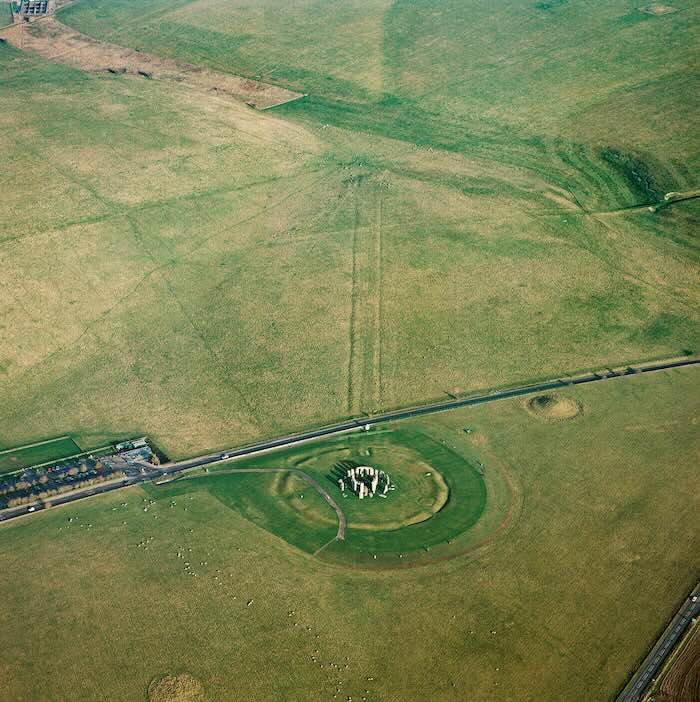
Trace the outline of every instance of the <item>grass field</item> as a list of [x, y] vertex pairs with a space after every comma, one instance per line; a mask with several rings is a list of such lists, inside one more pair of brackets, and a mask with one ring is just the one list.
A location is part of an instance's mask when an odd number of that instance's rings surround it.
[[354, 699], [383, 700], [603, 700], [611, 698], [695, 581], [700, 545], [696, 532], [688, 527], [698, 510], [697, 435], [689, 439], [688, 428], [697, 418], [696, 368], [581, 387], [573, 393], [585, 411], [574, 420], [551, 422], [532, 415], [524, 400], [509, 400], [396, 425], [395, 431], [427, 435], [467, 461], [482, 460], [486, 476], [502, 467], [512, 477], [517, 507], [510, 526], [470, 553], [412, 569], [355, 569], [310, 556], [304, 539], [332, 537], [335, 524], [297, 531], [293, 521], [256, 526], [269, 517], [270, 476], [209, 476], [149, 490], [136, 489], [47, 512], [2, 528], [0, 556], [5, 565], [0, 594], [5, 605], [0, 614], [3, 647], [1, 701], [60, 699], [67, 688], [75, 701], [143, 699], [150, 680], [187, 671], [203, 685], [209, 702], [228, 700], [332, 699], [338, 687]]
[[20, 469], [77, 454], [82, 450], [70, 437], [60, 437], [52, 440], [47, 440], [34, 445], [14, 448], [0, 449], [0, 474], [15, 471]]
[[[593, 12], [583, 2], [524, 7], [519, 3], [442, 2], [438, 12], [427, 2], [282, 3], [152, 2], [146, 11], [134, 2], [77, 2], [59, 13], [59, 19], [99, 38], [300, 89], [310, 97], [261, 114], [222, 96], [141, 78], [86, 74], [0, 46], [0, 66], [5, 88], [0, 148], [5, 161], [0, 251], [4, 343], [0, 351], [0, 372], [6, 409], [0, 439], [9, 444], [67, 431], [91, 446], [125, 434], [149, 434], [174, 459], [344, 417], [582, 368], [669, 355], [698, 348], [697, 199], [653, 213], [618, 209], [697, 187], [698, 133], [688, 61], [696, 9], [683, 1], [672, 14], [653, 16], [619, 0]], [[483, 42], [496, 28], [502, 37], [486, 52]]]
[[[80, 0], [58, 12], [58, 20], [99, 40], [189, 63], [187, 78], [122, 74], [82, 54], [79, 69], [0, 43], [0, 447], [13, 447], [68, 433], [81, 447], [144, 434], [173, 460], [354, 416], [585, 369], [694, 352], [700, 348], [699, 246], [700, 133], [696, 49], [699, 7], [680, 0], [665, 14], [645, 13], [634, 0], [519, 2], [515, 0], [245, 0]], [[333, 490], [348, 519], [347, 539], [336, 544], [337, 515], [297, 473], [200, 474], [168, 485], [139, 488], [48, 510], [0, 527], [0, 702], [76, 702], [144, 700], [174, 676], [211, 702], [312, 700], [573, 702], [612, 699], [698, 576], [700, 543], [693, 525], [699, 508], [696, 367], [579, 387], [538, 403], [503, 401], [296, 448], [228, 466], [299, 468]], [[390, 472], [398, 488], [386, 501], [343, 498], [327, 476], [336, 460], [367, 458]], [[200, 66], [305, 93], [304, 98], [262, 112], [195, 80]], [[44, 27], [41, 20], [17, 32], [17, 45]], [[689, 198], [656, 210], [670, 190]]]

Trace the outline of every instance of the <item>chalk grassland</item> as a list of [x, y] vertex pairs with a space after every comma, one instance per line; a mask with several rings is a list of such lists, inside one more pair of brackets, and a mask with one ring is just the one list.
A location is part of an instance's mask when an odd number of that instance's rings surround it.
[[[697, 533], [688, 527], [699, 509], [696, 461], [698, 437], [687, 432], [697, 418], [696, 368], [582, 387], [574, 393], [586, 412], [570, 422], [548, 422], [530, 414], [523, 400], [505, 401], [405, 425], [447, 443], [466, 458], [479, 455], [487, 473], [502, 465], [512, 473], [522, 507], [511, 526], [479, 551], [440, 563], [407, 570], [356, 570], [326, 564], [241, 516], [239, 503], [191, 481], [183, 494], [136, 489], [55, 510], [1, 528], [0, 557], [4, 565], [1, 585], [2, 702], [62, 699], [68, 689], [74, 701], [141, 699], [152, 678], [186, 671], [203, 683], [209, 702], [231, 700], [332, 699], [340, 680], [343, 694], [386, 702], [399, 699], [498, 699], [503, 689], [515, 700], [611, 699], [695, 582], [700, 550]], [[233, 477], [229, 495], [249, 491], [253, 507], [270, 476]], [[85, 657], [75, 655], [76, 641], [89, 654], [90, 675], [85, 675]]]
[[[0, 46], [3, 93], [0, 139], [4, 215], [0, 224], [2, 439], [8, 445], [69, 431], [81, 445], [98, 445], [118, 436], [148, 434], [174, 459], [345, 417], [581, 368], [678, 353], [698, 348], [698, 254], [694, 231], [700, 200], [680, 203], [655, 214], [646, 211], [611, 217], [598, 214], [697, 187], [690, 94], [676, 83], [695, 10], [687, 8], [626, 27], [614, 20], [626, 5], [618, 1], [587, 15], [593, 52], [615, 36], [619, 51], [652, 53], [633, 77], [615, 62], [596, 68], [592, 53], [562, 48], [574, 2], [546, 12], [506, 2], [496, 18], [515, 32], [526, 11], [540, 26], [537, 46], [561, 47], [514, 101], [531, 48], [520, 40], [493, 42], [501, 82], [464, 41], [439, 49], [451, 22], [464, 32], [463, 13], [469, 9], [480, 32], [493, 31], [493, 14], [481, 15], [480, 4], [445, 3], [436, 15], [423, 3], [397, 4], [384, 16], [382, 2], [333, 5], [359, 42], [328, 28], [325, 5], [312, 23], [312, 5], [270, 2], [252, 18], [240, 3], [201, 5], [155, 3], [139, 14], [132, 3], [97, 1], [68, 7], [59, 18], [109, 41], [310, 91], [311, 96], [263, 115], [224, 97], [137, 77], [92, 76]], [[458, 58], [471, 83], [460, 109], [446, 99], [466, 88], [452, 85], [424, 98], [425, 71], [442, 74], [441, 55], [458, 78]], [[436, 46], [425, 62], [399, 43], [402, 27]], [[572, 85], [567, 75], [579, 72], [578, 57], [591, 69], [599, 95]], [[569, 88], [546, 121], [538, 117], [549, 92]], [[273, 51], [275, 71], [262, 71], [262, 52]], [[627, 137], [639, 126], [647, 137], [634, 149]], [[626, 96], [647, 115], [640, 127]], [[241, 26], [251, 27], [251, 38], [236, 43]], [[215, 16], [218, 29], [195, 28]], [[655, 121], [666, 126], [651, 133], [645, 125]], [[664, 93], [655, 90], [662, 69]], [[479, 84], [492, 91], [479, 99]], [[528, 129], [516, 121], [528, 114]]]
[[[350, 114], [356, 129], [401, 132], [426, 144], [450, 146], [462, 151], [465, 146], [510, 145], [511, 158], [526, 158], [517, 142], [530, 143], [530, 162], [551, 167], [557, 150], [580, 145], [586, 158], [595, 157], [588, 145], [636, 147], [660, 159], [653, 169], [677, 166], [695, 181], [699, 155], [693, 142], [699, 125], [692, 97], [692, 85], [698, 83], [693, 38], [699, 10], [690, 0], [674, 2], [675, 13], [653, 17], [632, 0], [614, 0], [593, 11], [584, 1], [533, 3], [448, 0], [437, 5], [431, 0], [364, 0], [320, 4], [307, 0], [291, 4], [280, 0], [257, 3], [223, 0], [178, 1], [156, 0], [142, 13], [128, 0], [95, 0], [72, 5], [59, 14], [63, 21], [93, 36], [288, 86], [310, 94], [312, 99], [294, 109], [340, 121]], [[595, 178], [596, 164], [588, 164], [589, 176]], [[662, 179], [671, 175], [659, 169]]]
[[10, 472], [34, 465], [58, 459], [79, 453], [82, 449], [69, 437], [61, 437], [54, 440], [49, 440], [24, 447], [0, 449], [0, 474]]
[[[7, 161], [24, 177], [6, 184], [3, 250], [6, 330], [3, 359], [9, 411], [2, 424], [7, 437], [25, 437], [32, 426], [58, 431], [74, 428], [92, 442], [126, 433], [152, 433], [174, 456], [341, 416], [362, 406], [350, 400], [349, 358], [353, 296], [353, 237], [369, 237], [375, 250], [382, 226], [382, 259], [365, 254], [366, 266], [382, 266], [381, 306], [381, 359], [368, 396], [381, 387], [384, 407], [508, 380], [530, 373], [564, 370], [592, 362], [677, 352], [694, 340], [689, 294], [695, 284], [686, 235], [694, 203], [667, 211], [643, 230], [635, 220], [615, 221], [614, 237], [597, 221], [567, 214], [550, 219], [527, 214], [558, 191], [514, 168], [423, 151], [390, 141], [328, 129], [318, 135], [212, 98], [204, 102], [184, 91], [173, 97], [159, 84], [120, 79], [93, 79], [60, 67], [30, 62], [3, 48], [11, 94], [3, 121]], [[461, 193], [469, 181], [493, 184], [481, 195]], [[361, 353], [377, 359], [377, 344], [365, 342]], [[551, 328], [566, 327], [568, 332], [552, 339]], [[371, 149], [372, 157], [355, 155]]]

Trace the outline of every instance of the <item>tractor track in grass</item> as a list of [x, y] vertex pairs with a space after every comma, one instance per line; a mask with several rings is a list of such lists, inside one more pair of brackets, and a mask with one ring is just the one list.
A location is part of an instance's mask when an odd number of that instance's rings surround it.
[[351, 251], [351, 291], [349, 325], [349, 355], [347, 375], [347, 409], [349, 414], [356, 416], [376, 412], [381, 406], [382, 399], [381, 384], [381, 371], [382, 277], [383, 192], [376, 194], [376, 201], [371, 221], [363, 222], [358, 201], [358, 191], [354, 195], [354, 208]]

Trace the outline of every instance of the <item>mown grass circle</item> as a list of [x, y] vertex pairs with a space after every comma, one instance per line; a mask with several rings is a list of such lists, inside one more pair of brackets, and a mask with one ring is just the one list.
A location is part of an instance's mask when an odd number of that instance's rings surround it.
[[[377, 568], [414, 566], [454, 557], [487, 544], [503, 531], [512, 514], [513, 489], [509, 477], [496, 466], [485, 470], [482, 463], [450, 447], [445, 439], [434, 438], [409, 426], [353, 433], [265, 454], [191, 480], [179, 481], [170, 487], [169, 494], [190, 490], [196, 485], [261, 527], [309, 555], [344, 566]], [[388, 473], [396, 487], [385, 500], [377, 496], [360, 500], [354, 495], [342, 492], [332, 468], [338, 463], [347, 461], [362, 465], [370, 465]], [[323, 489], [340, 506], [346, 521], [344, 539], [338, 541], [338, 516], [327, 501], [302, 473]]]
[[[449, 499], [450, 489], [440, 472], [420, 455], [411, 449], [375, 442], [365, 442], [360, 450], [351, 443], [347, 445], [339, 445], [329, 450], [307, 457], [298, 464], [299, 468], [326, 482], [325, 486], [333, 495], [347, 516], [349, 529], [375, 531], [381, 530], [394, 531], [426, 521], [445, 507]], [[339, 463], [370, 465], [391, 475], [395, 488], [384, 497], [378, 495], [361, 500], [347, 489], [342, 491], [330, 470]], [[290, 474], [282, 474], [278, 477], [276, 488], [280, 497], [289, 505], [303, 514], [304, 518], [320, 522], [335, 522], [335, 517], [323, 504], [303, 499], [307, 492], [299, 493]]]

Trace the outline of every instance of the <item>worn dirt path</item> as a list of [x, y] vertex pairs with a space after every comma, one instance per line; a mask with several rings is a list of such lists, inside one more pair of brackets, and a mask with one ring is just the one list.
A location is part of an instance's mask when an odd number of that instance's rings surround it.
[[19, 23], [0, 29], [0, 37], [19, 49], [37, 54], [49, 60], [63, 63], [87, 72], [110, 73], [118, 75], [136, 75], [141, 77], [175, 82], [211, 92], [233, 96], [258, 109], [262, 110], [301, 98], [303, 94], [272, 85], [230, 74], [222, 73], [97, 40], [73, 30], [60, 22], [53, 15], [28, 23]]
[[321, 496], [336, 512], [338, 519], [338, 529], [335, 540], [344, 541], [347, 523], [345, 515], [339, 505], [317, 480], [307, 474], [299, 469], [285, 468], [276, 468], [236, 468], [225, 470], [218, 470], [214, 473], [203, 475], [191, 475], [183, 476], [176, 480], [194, 480], [216, 476], [240, 473], [290, 473], [299, 476], [316, 490]]

